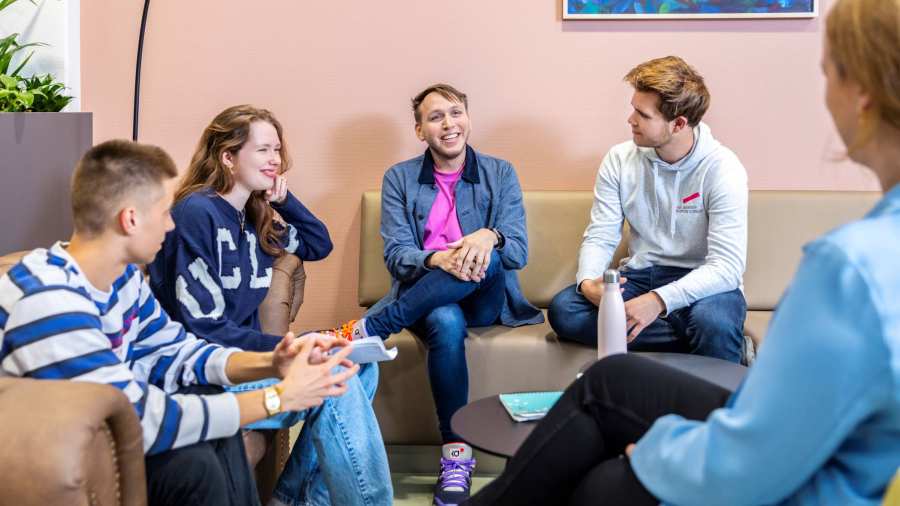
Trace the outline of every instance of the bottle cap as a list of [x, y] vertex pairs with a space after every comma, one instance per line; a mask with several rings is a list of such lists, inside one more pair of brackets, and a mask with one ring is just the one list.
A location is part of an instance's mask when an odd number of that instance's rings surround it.
[[603, 279], [603, 283], [619, 283], [620, 279], [620, 274], [618, 270], [613, 269], [609, 269], [604, 272]]

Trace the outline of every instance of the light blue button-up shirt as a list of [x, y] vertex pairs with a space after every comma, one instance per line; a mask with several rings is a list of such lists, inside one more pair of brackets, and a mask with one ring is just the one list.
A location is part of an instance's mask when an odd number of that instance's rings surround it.
[[646, 488], [665, 503], [681, 505], [719, 504], [728, 506], [768, 504], [813, 505], [878, 505], [890, 480], [900, 465], [900, 185], [893, 187], [864, 219], [841, 227], [806, 246], [799, 270], [777, 309], [756, 362], [742, 386], [725, 407], [714, 411], [705, 422], [690, 421], [673, 414], [658, 419], [637, 445], [632, 457], [633, 470]]

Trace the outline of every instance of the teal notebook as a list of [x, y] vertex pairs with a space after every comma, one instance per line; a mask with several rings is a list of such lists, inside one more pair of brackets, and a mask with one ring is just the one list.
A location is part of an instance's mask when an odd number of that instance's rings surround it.
[[513, 420], [518, 422], [539, 420], [544, 417], [561, 396], [563, 392], [557, 391], [549, 391], [545, 392], [528, 392], [501, 394], [499, 395], [500, 401]]

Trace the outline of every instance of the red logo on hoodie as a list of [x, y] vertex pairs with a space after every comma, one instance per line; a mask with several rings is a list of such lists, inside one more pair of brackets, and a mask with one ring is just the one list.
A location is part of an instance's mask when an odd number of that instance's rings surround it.
[[700, 197], [700, 192], [696, 192], [691, 195], [684, 198], [682, 200], [683, 203], [686, 204]]

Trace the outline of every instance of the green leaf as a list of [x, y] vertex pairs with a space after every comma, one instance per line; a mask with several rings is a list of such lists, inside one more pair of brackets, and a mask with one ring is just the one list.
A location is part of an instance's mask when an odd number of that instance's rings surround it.
[[0, 74], [0, 82], [5, 88], [10, 89], [17, 89], [19, 80], [14, 77], [9, 76]]
[[19, 65], [11, 74], [13, 76], [17, 76], [19, 72], [28, 62], [32, 57], [34, 54], [33, 50]]

